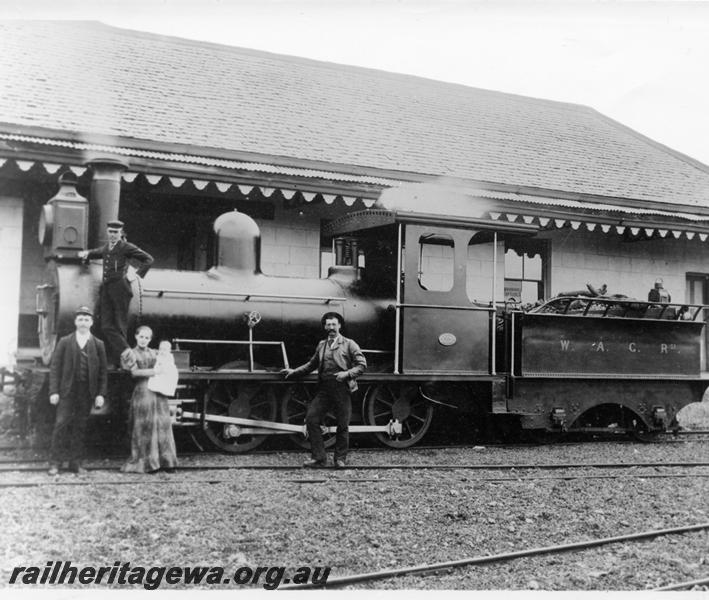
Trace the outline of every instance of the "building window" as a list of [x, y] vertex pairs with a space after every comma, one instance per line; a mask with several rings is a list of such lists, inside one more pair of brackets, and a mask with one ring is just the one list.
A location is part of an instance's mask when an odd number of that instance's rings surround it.
[[505, 275], [504, 296], [505, 300], [513, 300], [524, 304], [537, 302], [545, 297], [547, 274], [548, 254], [548, 246], [545, 240], [518, 240], [514, 241], [507, 241], [505, 245]]
[[430, 291], [451, 291], [454, 281], [454, 242], [448, 235], [423, 235], [419, 240], [419, 255], [418, 282], [422, 289]]

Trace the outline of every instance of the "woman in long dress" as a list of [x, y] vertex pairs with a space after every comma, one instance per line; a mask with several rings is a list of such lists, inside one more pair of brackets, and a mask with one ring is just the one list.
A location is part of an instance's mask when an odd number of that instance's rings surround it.
[[177, 465], [176, 451], [167, 396], [151, 391], [148, 386], [148, 379], [155, 374], [154, 368], [158, 351], [148, 347], [152, 337], [152, 330], [143, 324], [135, 333], [136, 345], [130, 352], [126, 351], [121, 357], [122, 367], [130, 372], [136, 383], [132, 394], [130, 410], [131, 416], [131, 457], [121, 468], [122, 472], [153, 473], [161, 469], [172, 473]]

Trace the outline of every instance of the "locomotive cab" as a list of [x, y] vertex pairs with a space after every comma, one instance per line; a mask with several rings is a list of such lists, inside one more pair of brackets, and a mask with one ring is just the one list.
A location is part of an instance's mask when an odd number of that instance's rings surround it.
[[[391, 294], [396, 317], [394, 372], [407, 375], [419, 375], [426, 378], [492, 376], [496, 374], [494, 351], [496, 340], [496, 296], [500, 295], [501, 280], [497, 268], [500, 243], [508, 236], [533, 235], [538, 228], [524, 224], [495, 222], [477, 216], [479, 211], [468, 197], [444, 188], [420, 188], [415, 196], [393, 189], [385, 191], [374, 209], [353, 213], [332, 222], [326, 227], [326, 234], [337, 240], [348, 239], [354, 236], [365, 253], [365, 267], [361, 285], [370, 294], [374, 292]], [[448, 215], [432, 214], [426, 208], [432, 205], [452, 212]]]

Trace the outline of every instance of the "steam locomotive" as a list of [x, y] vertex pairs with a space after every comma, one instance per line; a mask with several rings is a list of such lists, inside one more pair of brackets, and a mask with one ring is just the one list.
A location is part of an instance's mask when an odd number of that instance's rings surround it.
[[[699, 375], [703, 306], [655, 305], [625, 298], [563, 296], [527, 312], [494, 300], [498, 242], [508, 237], [535, 236], [535, 226], [461, 215], [444, 207], [456, 205], [456, 192], [444, 192], [437, 215], [416, 207], [416, 191], [385, 191], [373, 209], [350, 213], [328, 224], [325, 233], [332, 241], [336, 261], [325, 279], [266, 276], [260, 269], [261, 241], [258, 224], [237, 210], [220, 215], [214, 223], [217, 263], [204, 273], [153, 268], [143, 280], [134, 279], [128, 331], [143, 323], [151, 325], [157, 338], [173, 340], [181, 381], [174, 404], [179, 424], [226, 452], [243, 452], [255, 448], [271, 435], [287, 435], [305, 447], [304, 414], [317, 380], [313, 374], [298, 382], [284, 382], [279, 370], [305, 361], [322, 335], [320, 315], [335, 310], [345, 317], [345, 333], [359, 342], [370, 364], [354, 399], [352, 432], [369, 432], [388, 447], [405, 448], [424, 438], [436, 410], [456, 411], [472, 431], [498, 422], [532, 432], [607, 431], [645, 436], [670, 428], [682, 406], [701, 399], [705, 386]], [[64, 178], [58, 195], [45, 206], [40, 228], [47, 264], [44, 283], [38, 287], [39, 342], [44, 362], [48, 364], [57, 338], [72, 330], [75, 306], [94, 304], [101, 278], [100, 264], [82, 264], [76, 253], [87, 246], [88, 205]], [[490, 251], [492, 302], [470, 300], [471, 275], [467, 266], [471, 252]], [[100, 416], [124, 409], [129, 398], [124, 373], [111, 371], [109, 397]], [[452, 269], [437, 274], [443, 282], [425, 279], [423, 262], [434, 264], [438, 251], [447, 253]], [[326, 429], [334, 443], [334, 423]]]

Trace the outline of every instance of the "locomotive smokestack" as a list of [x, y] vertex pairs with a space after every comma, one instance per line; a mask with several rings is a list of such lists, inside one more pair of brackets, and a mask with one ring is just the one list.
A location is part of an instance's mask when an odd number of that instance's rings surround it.
[[121, 173], [127, 166], [118, 160], [107, 158], [101, 158], [89, 161], [88, 165], [94, 171], [91, 183], [90, 204], [89, 247], [93, 248], [102, 245], [107, 241], [106, 234], [106, 222], [118, 219], [120, 202]]
[[214, 230], [218, 238], [218, 267], [222, 267], [244, 271], [256, 274], [261, 273], [260, 265], [261, 243], [260, 229], [252, 218], [235, 210], [234, 211], [222, 214], [214, 221]]

